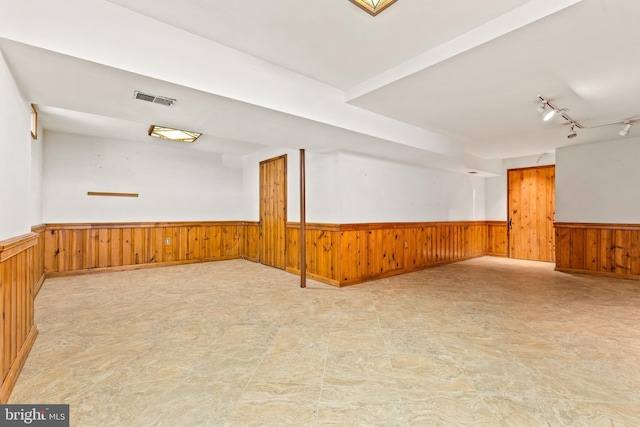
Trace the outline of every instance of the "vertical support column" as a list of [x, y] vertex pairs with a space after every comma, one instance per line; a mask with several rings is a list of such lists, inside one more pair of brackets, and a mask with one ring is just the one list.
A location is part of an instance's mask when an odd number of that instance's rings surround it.
[[301, 288], [306, 288], [306, 182], [305, 159], [305, 150], [300, 148], [300, 238], [299, 236], [300, 252], [299, 256], [300, 264], [300, 284]]

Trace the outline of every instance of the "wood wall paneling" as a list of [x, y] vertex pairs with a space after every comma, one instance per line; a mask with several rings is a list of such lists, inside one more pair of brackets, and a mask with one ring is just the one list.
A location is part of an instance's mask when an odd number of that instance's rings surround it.
[[33, 227], [33, 232], [18, 237], [0, 242], [0, 307], [2, 315], [0, 319], [0, 368], [2, 376], [2, 385], [0, 389], [0, 403], [6, 403], [37, 335], [37, 329], [34, 318], [34, 298], [43, 281], [43, 248], [42, 243], [44, 239], [42, 227]]
[[631, 278], [640, 278], [640, 224], [603, 224], [581, 223], [556, 223], [556, 269], [560, 271], [600, 274]]
[[507, 224], [502, 221], [487, 221], [487, 255], [506, 257], [508, 252], [507, 235]]
[[[255, 226], [250, 225], [251, 231], [245, 234], [243, 222], [155, 223], [85, 224], [48, 224], [43, 234], [44, 250], [44, 269], [48, 276], [84, 272], [126, 269], [237, 258], [242, 257], [241, 248], [247, 248], [254, 257], [256, 250]], [[241, 242], [241, 236], [249, 235], [246, 241]]]
[[[447, 222], [445, 223], [399, 223], [353, 224], [340, 225], [340, 255], [339, 259], [340, 285], [347, 285], [403, 273], [487, 254], [487, 222]], [[506, 232], [506, 224], [502, 223], [502, 230]], [[499, 234], [498, 224], [495, 224], [496, 234]]]
[[[340, 234], [338, 226], [333, 224], [314, 224], [308, 223], [306, 226], [306, 267], [307, 277], [335, 285], [339, 285], [339, 260]], [[299, 254], [300, 228], [299, 223], [287, 223], [286, 232], [287, 240], [286, 263], [286, 271], [296, 274], [300, 274]]]
[[254, 262], [258, 262], [260, 246], [259, 233], [260, 233], [259, 222], [243, 222], [240, 228], [240, 253], [243, 258]]

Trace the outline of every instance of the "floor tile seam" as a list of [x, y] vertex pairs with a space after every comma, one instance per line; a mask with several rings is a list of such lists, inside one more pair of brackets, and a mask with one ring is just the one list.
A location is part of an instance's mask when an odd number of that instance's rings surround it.
[[325, 376], [326, 372], [327, 362], [329, 351], [329, 344], [328, 342], [325, 351], [323, 369], [321, 378], [320, 387], [320, 391], [316, 407], [316, 420], [314, 425], [318, 427], [319, 419], [320, 407], [322, 396], [323, 391], [325, 386]]
[[509, 400], [515, 400], [522, 399], [520, 400], [530, 399], [544, 401], [555, 401], [578, 402], [590, 403], [591, 404], [596, 403], [609, 404], [632, 405], [636, 406], [640, 405], [640, 401], [630, 401], [632, 402], [624, 401], [611, 400], [593, 399], [586, 399], [563, 395], [552, 396], [532, 395], [508, 392], [492, 392], [488, 391], [484, 392], [476, 389], [476, 391], [480, 396], [487, 397], [500, 397]]
[[384, 333], [383, 334], [382, 328], [380, 328], [380, 332], [384, 343], [385, 349], [385, 354], [390, 367], [392, 372], [395, 385], [395, 389], [398, 394], [399, 392], [399, 386], [397, 378], [397, 376], [394, 369], [391, 356], [392, 353], [390, 352], [389, 343], [388, 343]]

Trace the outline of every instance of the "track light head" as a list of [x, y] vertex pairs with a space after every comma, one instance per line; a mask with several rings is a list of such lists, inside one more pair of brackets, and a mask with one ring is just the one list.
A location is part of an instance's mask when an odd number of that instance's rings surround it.
[[550, 109], [545, 115], [543, 119], [544, 121], [548, 121], [552, 118], [553, 118], [556, 113], [556, 110], [552, 109]]
[[567, 138], [571, 139], [577, 136], [577, 132], [575, 130], [575, 124], [572, 124], [569, 132], [567, 136]]
[[631, 123], [627, 121], [625, 122], [625, 126], [617, 133], [621, 136], [627, 136], [629, 133], [630, 128], [632, 127], [632, 123]]

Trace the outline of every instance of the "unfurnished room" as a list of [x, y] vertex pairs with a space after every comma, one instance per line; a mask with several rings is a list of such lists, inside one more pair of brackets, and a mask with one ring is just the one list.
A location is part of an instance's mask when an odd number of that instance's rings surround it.
[[0, 0], [0, 417], [2, 425], [111, 426], [633, 426], [640, 421], [640, 203], [640, 2], [633, 0], [183, 0]]

